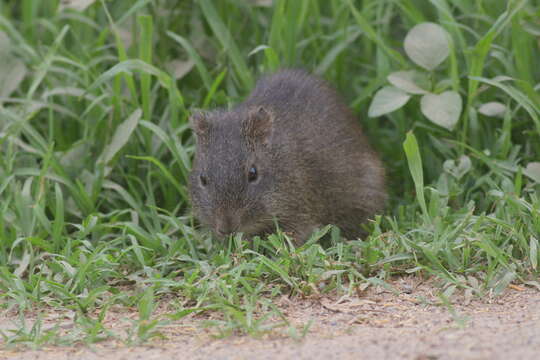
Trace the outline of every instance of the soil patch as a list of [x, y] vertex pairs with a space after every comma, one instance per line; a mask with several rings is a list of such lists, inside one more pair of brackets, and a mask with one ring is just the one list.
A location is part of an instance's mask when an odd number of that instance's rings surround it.
[[[406, 278], [392, 283], [398, 293], [379, 287], [372, 287], [354, 296], [330, 297], [323, 296], [307, 299], [278, 299], [276, 303], [291, 322], [300, 328], [311, 321], [309, 332], [302, 340], [295, 340], [281, 331], [275, 331], [257, 339], [246, 336], [234, 336], [216, 340], [211, 330], [205, 330], [200, 326], [201, 316], [191, 316], [161, 329], [167, 340], [152, 341], [146, 346], [125, 346], [120, 342], [108, 341], [88, 347], [80, 345], [72, 347], [46, 347], [38, 351], [0, 350], [0, 359], [45, 360], [82, 359], [86, 360], [139, 359], [304, 359], [410, 359], [418, 360], [449, 359], [538, 359], [540, 352], [540, 291], [513, 285], [500, 297], [470, 298], [464, 294], [452, 296], [452, 305], [443, 304], [438, 296], [439, 290], [430, 283], [418, 283], [417, 278]], [[129, 318], [137, 314], [111, 315], [106, 324], [116, 330], [129, 323]], [[59, 322], [60, 314], [52, 314], [44, 320], [44, 326]], [[5, 316], [0, 318], [0, 329], [9, 329], [10, 318]]]

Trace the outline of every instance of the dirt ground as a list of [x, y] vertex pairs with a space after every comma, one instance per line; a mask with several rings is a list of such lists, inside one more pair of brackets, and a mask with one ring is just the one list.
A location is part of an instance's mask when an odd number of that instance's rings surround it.
[[[257, 339], [246, 336], [234, 336], [218, 340], [200, 326], [201, 316], [188, 317], [161, 330], [168, 340], [151, 341], [149, 345], [129, 347], [117, 342], [110, 341], [87, 347], [83, 346], [67, 347], [46, 347], [38, 351], [10, 349], [0, 351], [0, 359], [43, 360], [81, 359], [85, 360], [134, 359], [290, 359], [412, 359], [416, 360], [455, 359], [540, 359], [540, 290], [513, 285], [500, 297], [471, 297], [461, 294], [452, 297], [452, 306], [443, 305], [437, 295], [439, 291], [430, 283], [420, 283], [414, 278], [396, 280], [393, 285], [399, 293], [391, 292], [382, 288], [372, 287], [352, 297], [323, 297], [307, 299], [279, 299], [276, 303], [292, 323], [300, 327], [312, 320], [308, 335], [301, 340], [295, 340], [281, 332], [274, 332]], [[122, 314], [107, 319], [107, 326], [118, 327], [123, 323], [119, 320]], [[10, 322], [8, 317], [0, 315], [0, 329], [7, 329]], [[58, 316], [52, 316], [43, 323], [58, 321]]]

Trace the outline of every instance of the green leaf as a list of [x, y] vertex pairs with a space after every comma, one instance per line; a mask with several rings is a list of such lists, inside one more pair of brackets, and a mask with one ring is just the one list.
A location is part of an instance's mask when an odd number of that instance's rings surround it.
[[55, 182], [55, 197], [56, 201], [55, 212], [55, 217], [52, 230], [52, 237], [54, 242], [56, 246], [56, 250], [60, 249], [61, 240], [61, 236], [63, 231], [65, 227], [64, 202], [64, 198], [62, 190], [59, 184]]
[[99, 158], [98, 162], [109, 163], [113, 159], [117, 152], [121, 150], [123, 146], [127, 143], [133, 132], [137, 126], [142, 114], [141, 110], [137, 109], [121, 124], [117, 128], [109, 145], [105, 148], [103, 152]]
[[407, 159], [410, 172], [414, 182], [417, 198], [423, 213], [427, 220], [428, 216], [428, 213], [424, 193], [424, 183], [423, 174], [422, 161], [418, 144], [415, 135], [410, 131], [406, 134], [406, 139], [403, 144]]
[[530, 239], [530, 255], [529, 255], [532, 268], [536, 271], [538, 264], [538, 254], [539, 246], [538, 241], [535, 237], [531, 236]]
[[168, 170], [164, 164], [163, 164], [157, 159], [153, 157], [149, 156], [127, 156], [127, 157], [139, 160], [143, 160], [148, 161], [152, 163], [158, 167], [162, 172], [162, 173], [175, 187], [180, 194], [182, 194], [183, 198], [187, 198], [187, 194], [185, 189], [182, 186]]
[[410, 95], [399, 89], [393, 86], [385, 86], [376, 93], [370, 105], [368, 112], [368, 117], [377, 117], [394, 111], [400, 108], [406, 104], [410, 98]]
[[195, 64], [194, 60], [190, 60], [184, 61], [177, 59], [171, 61], [166, 64], [166, 67], [169, 71], [172, 74], [173, 78], [177, 80], [182, 78], [190, 72], [193, 68]]
[[450, 52], [449, 35], [442, 27], [434, 23], [425, 22], [417, 25], [409, 31], [404, 41], [404, 45], [405, 51], [411, 60], [420, 66], [427, 70], [433, 70], [447, 58]]
[[27, 69], [24, 63], [16, 57], [10, 53], [10, 40], [4, 32], [0, 31], [0, 97], [9, 97], [13, 91], [17, 89], [19, 85], [27, 74]]
[[396, 87], [408, 93], [413, 94], [426, 94], [429, 92], [424, 88], [427, 88], [428, 82], [427, 77], [423, 73], [416, 71], [413, 70], [409, 71], [400, 71], [391, 73], [387, 78], [390, 83]]
[[507, 2], [507, 9], [496, 20], [491, 27], [477, 43], [472, 52], [469, 74], [469, 80], [468, 92], [469, 96], [468, 103], [470, 104], [477, 93], [477, 90], [479, 78], [485, 69], [484, 64], [493, 41], [510, 22], [514, 16], [518, 13], [521, 8], [525, 6], [528, 2], [527, 0], [522, 0], [520, 1], [511, 1]]
[[131, 72], [135, 70], [143, 73], [147, 73], [157, 77], [161, 85], [168, 89], [172, 87], [171, 77], [165, 72], [156, 67], [137, 59], [128, 60], [118, 63], [102, 74], [90, 85], [88, 91], [94, 91], [96, 88], [117, 75], [123, 73], [131, 74]]
[[504, 76], [498, 76], [492, 79], [489, 79], [481, 77], [469, 77], [477, 81], [491, 85], [500, 89], [504, 91], [508, 95], [515, 100], [518, 104], [524, 108], [524, 109], [532, 119], [535, 125], [538, 134], [540, 134], [540, 106], [534, 102], [534, 99], [530, 98], [525, 94], [519, 90], [512, 86], [502, 82], [509, 80], [514, 80]]
[[167, 30], [167, 35], [180, 44], [188, 54], [190, 58], [194, 63], [201, 77], [202, 81], [205, 86], [208, 91], [211, 87], [212, 80], [208, 70], [202, 59], [195, 49], [188, 40], [181, 36]]
[[458, 160], [446, 160], [443, 164], [443, 169], [447, 172], [454, 176], [454, 177], [459, 180], [471, 169], [472, 165], [470, 158], [466, 155], [462, 155]]
[[353, 16], [357, 22], [358, 26], [363, 32], [368, 39], [372, 41], [385, 53], [391, 58], [402, 66], [406, 66], [406, 61], [404, 57], [397, 51], [396, 51], [387, 45], [384, 39], [380, 34], [373, 26], [370, 22], [355, 6], [352, 0], [348, 0], [348, 4]]
[[334, 47], [327, 52], [325, 57], [320, 61], [317, 67], [314, 72], [320, 75], [325, 74], [326, 72], [332, 65], [343, 51], [349, 48], [352, 43], [361, 35], [361, 31], [352, 31], [346, 38], [334, 45]]
[[[152, 64], [152, 44], [153, 22], [153, 18], [149, 15], [139, 15], [137, 18], [139, 29], [139, 58], [146, 64]], [[142, 100], [142, 105], [144, 117], [145, 120], [150, 120], [152, 114], [151, 109], [150, 95], [151, 91], [151, 77], [150, 73], [144, 72], [140, 74], [140, 93]], [[149, 148], [151, 140], [147, 133], [145, 132], [147, 148]]]
[[434, 123], [451, 131], [457, 123], [462, 109], [462, 100], [459, 94], [454, 91], [447, 91], [440, 94], [427, 94], [422, 97], [421, 102], [421, 111], [426, 117]]
[[527, 165], [525, 169], [524, 168], [523, 174], [524, 174], [537, 183], [540, 183], [540, 162], [532, 162], [528, 164]]
[[148, 287], [144, 292], [140, 299], [138, 303], [138, 308], [139, 316], [140, 320], [149, 320], [155, 308], [154, 290], [152, 287]]
[[93, 4], [96, 0], [65, 0], [60, 2], [59, 9], [61, 11], [68, 8], [71, 9], [78, 11], [83, 11], [89, 6]]
[[251, 88], [253, 83], [253, 79], [245, 60], [245, 56], [240, 50], [228, 28], [221, 18], [216, 8], [217, 3], [209, 0], [200, 0], [198, 3], [210, 27], [222, 46], [223, 49], [230, 59], [243, 86], [247, 88]]
[[478, 112], [486, 116], [491, 117], [503, 117], [507, 110], [507, 108], [504, 104], [497, 102], [490, 102], [482, 104], [478, 109]]

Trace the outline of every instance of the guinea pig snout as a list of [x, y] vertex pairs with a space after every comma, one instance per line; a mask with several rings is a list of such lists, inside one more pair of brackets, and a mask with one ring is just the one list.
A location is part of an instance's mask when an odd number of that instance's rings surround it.
[[215, 229], [216, 233], [220, 236], [225, 236], [233, 233], [237, 231], [239, 226], [238, 221], [234, 216], [228, 214], [224, 214], [224, 215], [218, 218], [215, 223]]

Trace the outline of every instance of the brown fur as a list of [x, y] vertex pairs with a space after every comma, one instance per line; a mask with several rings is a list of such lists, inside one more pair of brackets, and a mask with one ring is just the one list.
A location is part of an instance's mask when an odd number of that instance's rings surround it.
[[[189, 186], [194, 210], [199, 220], [219, 235], [242, 231], [249, 236], [263, 234], [274, 230], [274, 218], [284, 231], [291, 232], [299, 243], [306, 241], [314, 229], [326, 224], [334, 224], [341, 228], [346, 238], [355, 238], [361, 235], [360, 224], [383, 209], [386, 197], [383, 168], [379, 159], [368, 143], [357, 120], [335, 91], [324, 81], [301, 70], [283, 70], [260, 80], [247, 100], [230, 111], [218, 110], [193, 116], [191, 120], [197, 139], [197, 149]], [[257, 180], [249, 183], [248, 174], [252, 166], [256, 166]]]

